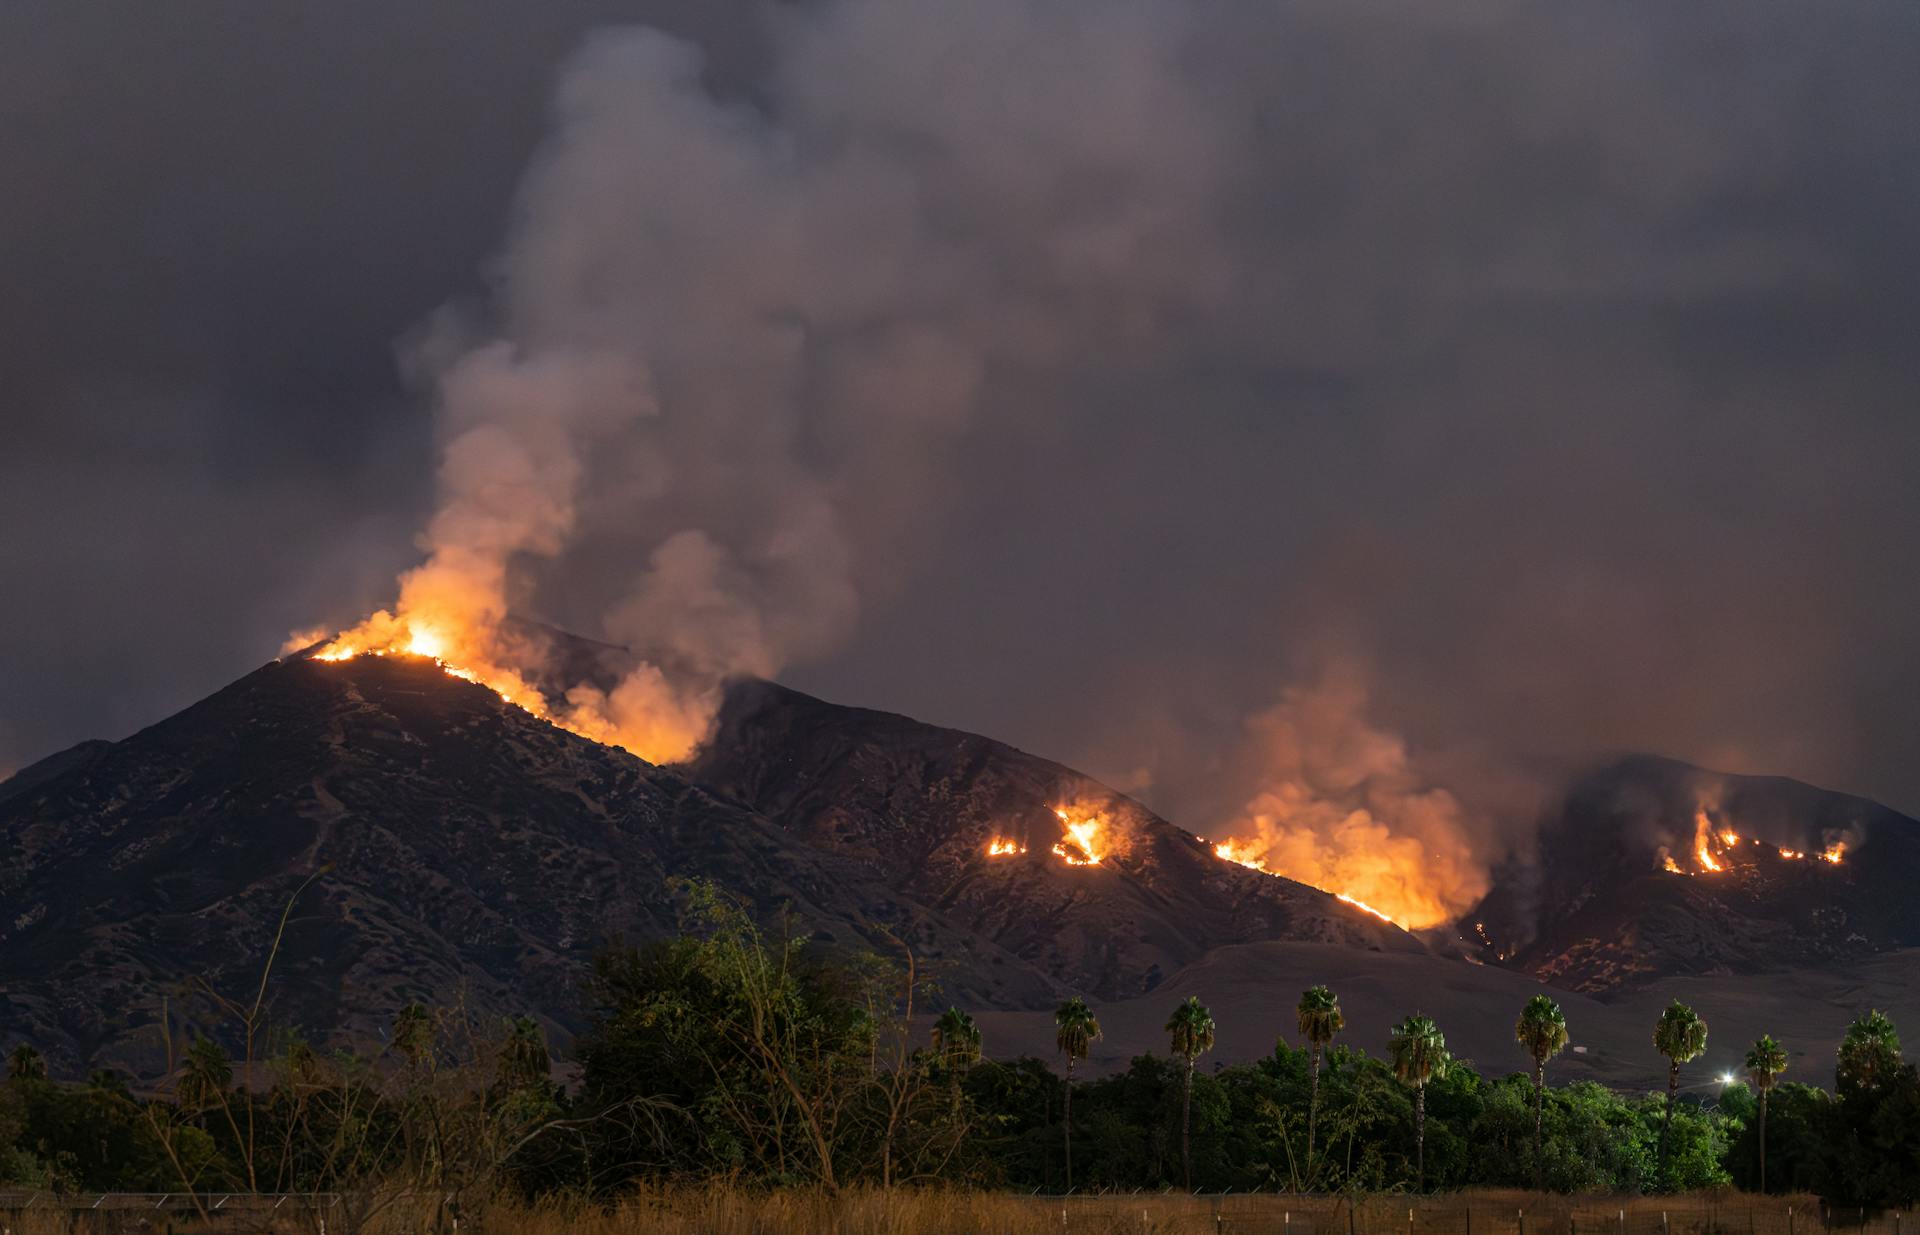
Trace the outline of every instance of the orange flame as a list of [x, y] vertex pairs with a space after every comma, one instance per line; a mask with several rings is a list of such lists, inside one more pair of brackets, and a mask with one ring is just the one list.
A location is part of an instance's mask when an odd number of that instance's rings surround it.
[[1834, 843], [1822, 852], [1820, 856], [1822, 860], [1832, 864], [1841, 864], [1847, 848], [1847, 844], [1843, 841]]
[[[601, 744], [619, 747], [653, 763], [669, 763], [688, 758], [705, 735], [709, 711], [699, 700], [671, 699], [671, 691], [655, 690], [658, 675], [635, 674], [610, 696], [590, 686], [574, 686], [564, 701], [552, 702], [508, 661], [513, 657], [486, 609], [467, 612], [453, 595], [432, 606], [415, 597], [411, 609], [405, 602], [398, 613], [380, 610], [352, 629], [340, 633], [312, 656], [315, 661], [340, 662], [363, 656], [413, 655], [431, 660], [449, 675], [489, 687], [504, 701], [558, 727]], [[425, 573], [409, 580], [409, 591], [422, 592], [415, 579], [425, 579]]]
[[1265, 872], [1267, 868], [1266, 858], [1254, 855], [1250, 848], [1239, 842], [1229, 840], [1214, 846], [1214, 854], [1218, 858], [1244, 866], [1254, 870]]
[[1806, 856], [1804, 852], [1795, 850], [1789, 848], [1781, 847], [1778, 851], [1780, 856], [1785, 859], [1792, 860], [1803, 860]]
[[1061, 841], [1054, 844], [1051, 851], [1072, 866], [1097, 866], [1112, 854], [1113, 832], [1103, 814], [1097, 810], [1076, 806], [1055, 808], [1054, 812], [1064, 827], [1066, 835]]
[[1663, 850], [1661, 854], [1665, 871], [1676, 874], [1682, 874], [1686, 873], [1678, 864], [1671, 855]]
[[1392, 917], [1378, 909], [1364, 902], [1343, 893], [1335, 893], [1336, 899], [1366, 912], [1386, 922], [1397, 925], [1405, 925], [1395, 921]]
[[1027, 852], [1026, 846], [1008, 838], [994, 837], [989, 842], [986, 852], [988, 857], [996, 857], [1023, 854]]
[[1712, 846], [1714, 839], [1713, 827], [1705, 808], [1701, 807], [1696, 810], [1696, 825], [1694, 855], [1700, 869], [1704, 871], [1715, 872], [1725, 871], [1725, 866], [1714, 857]]

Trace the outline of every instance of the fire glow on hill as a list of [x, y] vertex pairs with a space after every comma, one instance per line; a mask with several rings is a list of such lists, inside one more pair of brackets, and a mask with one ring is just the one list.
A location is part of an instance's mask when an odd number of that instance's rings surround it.
[[[1806, 861], [1809, 857], [1808, 852], [1783, 846], [1770, 846], [1759, 838], [1744, 837], [1732, 827], [1714, 822], [1707, 806], [1696, 808], [1693, 841], [1690, 856], [1692, 869], [1682, 865], [1667, 846], [1663, 846], [1657, 851], [1665, 872], [1680, 875], [1712, 874], [1725, 872], [1736, 866], [1750, 865], [1770, 849], [1784, 861]], [[1842, 865], [1848, 847], [1846, 839], [1831, 839], [1812, 857], [1831, 865]]]
[[[504, 701], [581, 737], [626, 750], [653, 763], [670, 763], [689, 757], [704, 736], [712, 711], [711, 701], [687, 699], [681, 708], [661, 708], [660, 701], [672, 695], [659, 682], [650, 682], [646, 666], [609, 694], [589, 684], [575, 684], [558, 703], [550, 701], [518, 665], [538, 665], [542, 659], [536, 649], [520, 647], [498, 622], [461, 620], [458, 606], [445, 606], [443, 616], [433, 620], [412, 614], [403, 606], [398, 613], [380, 610], [354, 628], [337, 634], [312, 656], [320, 662], [342, 662], [361, 656], [407, 655], [429, 659], [450, 675], [488, 687]], [[287, 653], [325, 638], [324, 631], [308, 631], [292, 636], [282, 650]], [[647, 706], [628, 706], [622, 695], [631, 688], [646, 694]]]

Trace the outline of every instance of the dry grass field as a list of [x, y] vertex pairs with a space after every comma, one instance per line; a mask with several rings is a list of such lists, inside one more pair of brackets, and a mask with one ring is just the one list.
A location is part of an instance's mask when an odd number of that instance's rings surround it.
[[72, 1209], [43, 1200], [28, 1210], [0, 1211], [0, 1235], [116, 1235], [135, 1231], [308, 1232], [314, 1235], [671, 1235], [1048, 1235], [1055, 1232], [1121, 1235], [1820, 1235], [1830, 1232], [1900, 1235], [1906, 1221], [1901, 1214], [1824, 1213], [1815, 1197], [1752, 1197], [1730, 1191], [1671, 1197], [1570, 1197], [1516, 1192], [1453, 1194], [1422, 1199], [1384, 1195], [1350, 1203], [1342, 1198], [1265, 1195], [1190, 1196], [1159, 1194], [1107, 1194], [1061, 1199], [947, 1189], [851, 1190], [838, 1193], [711, 1188], [646, 1191], [614, 1207], [550, 1203], [536, 1206], [468, 1201], [457, 1213], [437, 1204], [398, 1199], [357, 1215], [340, 1206], [303, 1213], [297, 1206], [225, 1211], [210, 1227], [192, 1212], [111, 1198], [99, 1208]]

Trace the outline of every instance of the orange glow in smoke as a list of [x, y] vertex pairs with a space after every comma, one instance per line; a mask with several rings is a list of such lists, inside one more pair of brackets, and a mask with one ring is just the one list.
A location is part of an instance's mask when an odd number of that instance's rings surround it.
[[1230, 840], [1214, 846], [1214, 854], [1218, 858], [1260, 871], [1266, 872], [1266, 861], [1264, 857], [1255, 856], [1249, 848], [1238, 842]]

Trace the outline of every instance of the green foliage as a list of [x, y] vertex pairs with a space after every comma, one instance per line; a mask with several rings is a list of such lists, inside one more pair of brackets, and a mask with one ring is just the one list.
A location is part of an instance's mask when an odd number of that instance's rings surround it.
[[[1343, 1025], [1330, 991], [1306, 992], [1299, 1010], [1303, 1050], [1282, 1043], [1258, 1062], [1198, 1070], [1217, 1028], [1197, 999], [1178, 1004], [1166, 1025], [1173, 1054], [1136, 1057], [1123, 1071], [1069, 1086], [1064, 1075], [1099, 1036], [1098, 1018], [1084, 1000], [1068, 1000], [1055, 1019], [1062, 1061], [982, 1059], [980, 1029], [965, 1011], [949, 1007], [916, 1037], [906, 1017], [915, 991], [906, 972], [863, 955], [828, 955], [798, 939], [770, 936], [709, 888], [688, 892], [696, 933], [644, 947], [613, 946], [595, 964], [589, 1030], [575, 1043], [580, 1079], [570, 1092], [557, 1085], [541, 1025], [527, 1017], [475, 1026], [453, 1009], [413, 1006], [400, 1015], [387, 1052], [325, 1055], [290, 1035], [245, 1073], [271, 1082], [246, 1091], [222, 1047], [203, 1036], [181, 1051], [170, 1095], [140, 1097], [111, 1072], [64, 1084], [22, 1065], [0, 1087], [0, 1185], [46, 1190], [200, 1191], [248, 1188], [375, 1196], [378, 1183], [455, 1197], [465, 1191], [600, 1195], [642, 1181], [720, 1177], [765, 1186], [940, 1179], [991, 1187], [1064, 1189], [1077, 1188], [1286, 1190], [1365, 1194], [1416, 1189], [1528, 1188], [1604, 1195], [1759, 1185], [1761, 1101], [1766, 1101], [1766, 1183], [1772, 1191], [1815, 1192], [1843, 1206], [1908, 1208], [1920, 1199], [1920, 1071], [1900, 1061], [1892, 1023], [1877, 1013], [1859, 1019], [1841, 1052], [1839, 1093], [1780, 1079], [1788, 1060], [1777, 1042], [1762, 1037], [1745, 1057], [1752, 1084], [1730, 1085], [1709, 1104], [1673, 1092], [1626, 1096], [1591, 1083], [1536, 1087], [1538, 1073], [1489, 1077], [1452, 1058], [1432, 1019], [1415, 1015], [1395, 1027], [1384, 1058], [1329, 1041]], [[1515, 1038], [1537, 1062], [1565, 1043], [1564, 1020], [1534, 1000], [1515, 1024]], [[1679, 1004], [1665, 1013], [1656, 1040], [1676, 1068], [1703, 1048], [1705, 1025]]]
[[1173, 1054], [1191, 1060], [1211, 1049], [1214, 1045], [1216, 1025], [1208, 1009], [1193, 995], [1178, 1005], [1166, 1024], [1165, 1030], [1170, 1036], [1170, 1048]]
[[1297, 1007], [1297, 1027], [1303, 1039], [1311, 1045], [1325, 1048], [1345, 1026], [1344, 1016], [1332, 991], [1326, 985], [1316, 985], [1303, 992]]
[[1901, 1065], [1900, 1041], [1891, 1019], [1877, 1010], [1872, 1010], [1851, 1023], [1837, 1051], [1836, 1086], [1842, 1097], [1871, 1093], [1896, 1075]]
[[1066, 1057], [1070, 1068], [1073, 1061], [1086, 1058], [1093, 1041], [1101, 1037], [1102, 1031], [1097, 1019], [1083, 998], [1076, 997], [1062, 1004], [1056, 1011], [1056, 1046], [1058, 1051]]

